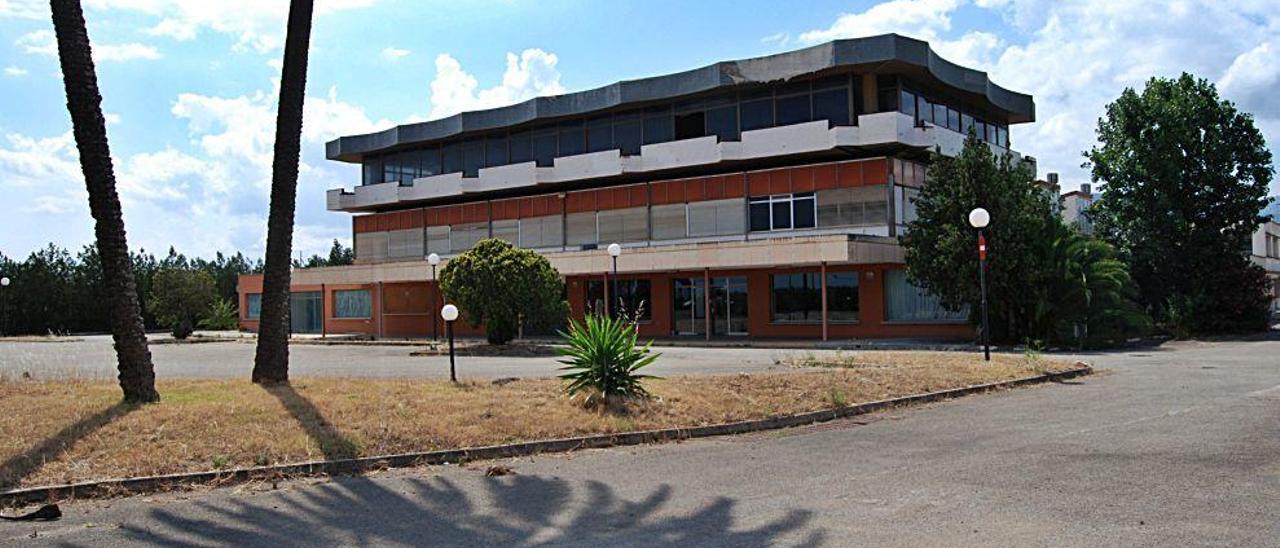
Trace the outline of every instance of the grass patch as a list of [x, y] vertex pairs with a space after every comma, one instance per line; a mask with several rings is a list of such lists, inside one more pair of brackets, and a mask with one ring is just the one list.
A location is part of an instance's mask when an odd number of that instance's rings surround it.
[[123, 477], [175, 473], [464, 447], [542, 439], [721, 423], [811, 411], [924, 392], [1017, 378], [1043, 371], [1069, 368], [1067, 362], [1002, 356], [984, 364], [979, 356], [944, 353], [861, 352], [823, 359], [828, 368], [793, 372], [669, 378], [646, 383], [654, 399], [634, 405], [624, 415], [586, 410], [561, 394], [561, 383], [554, 379], [520, 379], [502, 384], [474, 381], [459, 384], [430, 380], [302, 378], [285, 387], [262, 388], [245, 380], [162, 380], [157, 385], [164, 399], [159, 405], [118, 406], [119, 389], [113, 382], [82, 380], [45, 381], [10, 379], [0, 384], [0, 489]]

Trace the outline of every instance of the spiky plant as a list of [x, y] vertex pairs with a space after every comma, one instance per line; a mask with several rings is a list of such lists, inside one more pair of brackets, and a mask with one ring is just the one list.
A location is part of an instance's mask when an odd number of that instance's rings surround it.
[[637, 346], [637, 334], [634, 325], [624, 318], [613, 318], [589, 313], [583, 322], [571, 321], [568, 332], [560, 332], [568, 347], [557, 349], [557, 353], [566, 358], [559, 361], [566, 366], [559, 369], [566, 372], [559, 377], [569, 382], [564, 387], [564, 392], [572, 398], [584, 397], [586, 405], [616, 405], [627, 399], [645, 399], [650, 396], [641, 381], [658, 377], [638, 373], [641, 369], [653, 363], [661, 355], [650, 351], [651, 342], [641, 347]]

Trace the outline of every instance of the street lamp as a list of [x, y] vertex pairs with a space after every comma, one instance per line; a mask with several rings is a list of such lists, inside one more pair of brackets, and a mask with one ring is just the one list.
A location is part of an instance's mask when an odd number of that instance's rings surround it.
[[[439, 286], [436, 279], [436, 268], [440, 261], [439, 255], [435, 253], [431, 253], [425, 258], [431, 268], [431, 280], [434, 286], [432, 289], [432, 309], [436, 308], [437, 304], [437, 296], [439, 292]], [[432, 315], [432, 329], [433, 341], [438, 341], [438, 322], [434, 315]]]
[[987, 298], [987, 290], [985, 277], [987, 248], [983, 229], [990, 224], [990, 214], [983, 207], [973, 209], [969, 214], [968, 221], [978, 231], [979, 275], [981, 295], [982, 321], [981, 337], [984, 348], [984, 361], [990, 361], [989, 340], [989, 324]]
[[452, 382], [457, 383], [454, 353], [454, 337], [453, 322], [458, 318], [459, 312], [456, 306], [452, 304], [446, 304], [441, 310], [441, 315], [446, 323], [446, 330], [449, 346], [450, 376]]
[[[606, 248], [612, 259], [612, 269], [613, 273], [612, 288], [612, 293], [611, 298], [620, 305], [621, 301], [618, 292], [617, 265], [617, 261], [622, 251], [621, 246], [617, 243], [612, 243]], [[618, 317], [616, 307], [609, 307], [608, 309], [611, 313], [611, 317]]]

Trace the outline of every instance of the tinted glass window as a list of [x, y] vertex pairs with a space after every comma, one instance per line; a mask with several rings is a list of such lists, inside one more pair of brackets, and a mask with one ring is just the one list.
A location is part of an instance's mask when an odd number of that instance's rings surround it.
[[510, 138], [510, 162], [514, 164], [527, 162], [532, 160], [532, 134], [526, 130], [525, 132], [513, 133]]
[[813, 193], [805, 193], [803, 194], [795, 194], [793, 202], [793, 224], [794, 228], [813, 228], [815, 225], [815, 199]]
[[614, 146], [619, 149], [623, 155], [639, 155], [642, 142], [642, 119], [638, 116], [632, 116], [630, 117], [616, 117], [613, 129], [613, 134]]
[[648, 109], [645, 114], [643, 130], [644, 144], [648, 144], [671, 141], [674, 135], [674, 128], [672, 116], [669, 108]]
[[788, 201], [777, 201], [772, 203], [772, 229], [787, 229], [791, 228], [791, 203]]
[[970, 131], [974, 129], [974, 119], [970, 116], [966, 114], [961, 114], [961, 131], [967, 135], [968, 135]]
[[422, 152], [422, 162], [420, 168], [420, 172], [423, 177], [438, 175], [442, 172], [440, 153], [438, 148], [432, 147]]
[[811, 121], [812, 119], [810, 108], [810, 97], [808, 94], [785, 97], [775, 98], [776, 114], [776, 125], [781, 126]]
[[569, 156], [583, 153], [585, 150], [585, 137], [583, 129], [583, 125], [581, 121], [573, 121], [571, 122], [561, 122], [558, 126], [558, 156]]
[[593, 119], [587, 123], [587, 148], [588, 152], [596, 152], [614, 149], [613, 134], [612, 120], [608, 117]]
[[478, 171], [483, 164], [484, 150], [483, 141], [477, 139], [464, 142], [462, 146], [462, 169], [464, 176], [470, 177], [474, 177], [478, 175]]
[[486, 139], [485, 166], [490, 167], [508, 164], [508, 139], [504, 136], [491, 136]]
[[750, 220], [750, 231], [766, 231], [770, 230], [770, 205], [767, 199], [761, 200], [752, 200], [749, 210]]
[[532, 151], [537, 166], [546, 167], [551, 167], [557, 152], [557, 134], [553, 128], [549, 128], [544, 130], [536, 130], [533, 136]]
[[741, 118], [740, 122], [742, 131], [747, 131], [757, 129], [765, 128], [773, 126], [773, 102], [772, 98], [766, 98], [752, 101], [745, 101], [740, 104], [739, 109]]
[[937, 126], [946, 127], [947, 123], [948, 110], [945, 105], [936, 103], [932, 105], [933, 113], [933, 121]]
[[694, 138], [706, 135], [705, 130], [705, 114], [701, 111], [697, 112], [690, 112], [678, 114], [674, 116], [674, 136], [675, 140]]
[[828, 321], [856, 321], [858, 317], [859, 304], [858, 283], [858, 272], [853, 272], [827, 273]]
[[960, 131], [960, 113], [953, 109], [948, 109], [946, 127], [955, 131]]
[[732, 105], [710, 109], [706, 112], [706, 120], [707, 134], [717, 136], [720, 141], [729, 141], [738, 140], [739, 136], [737, 119], [738, 113], [736, 106]]
[[816, 273], [799, 273], [801, 274], [772, 275], [772, 322], [820, 322], [822, 317], [820, 275]]
[[900, 93], [899, 107], [901, 112], [914, 118], [916, 113], [916, 96], [912, 93], [903, 89]]
[[850, 125], [850, 120], [848, 88], [843, 88], [814, 92], [813, 97], [814, 119], [827, 119], [833, 125]]
[[454, 173], [462, 171], [461, 148], [458, 143], [451, 143], [442, 146], [442, 159], [443, 173]]
[[381, 182], [382, 172], [382, 166], [381, 161], [374, 159], [364, 161], [363, 165], [362, 184], [376, 184]]

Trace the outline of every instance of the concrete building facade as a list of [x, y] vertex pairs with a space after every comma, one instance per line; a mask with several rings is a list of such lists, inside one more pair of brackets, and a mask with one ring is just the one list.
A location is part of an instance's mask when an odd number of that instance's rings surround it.
[[[615, 305], [643, 311], [639, 331], [645, 337], [876, 338], [890, 337], [971, 338], [966, 311], [949, 311], [906, 279], [899, 240], [912, 219], [930, 151], [955, 154], [971, 130], [998, 154], [1013, 153], [1007, 126], [1035, 120], [1032, 99], [992, 84], [984, 73], [954, 65], [935, 54], [924, 42], [892, 35], [834, 42], [768, 57], [724, 62], [681, 73], [638, 80], [362, 135], [341, 137], [326, 146], [329, 159], [362, 164], [360, 185], [328, 191], [328, 209], [351, 213], [356, 265], [294, 271], [294, 331], [367, 334], [386, 337], [427, 336], [439, 329], [435, 312], [443, 302], [424, 257], [435, 252], [446, 262], [484, 238], [498, 238], [544, 254], [565, 278], [567, 296], [574, 317]], [[255, 330], [261, 277], [245, 276], [240, 285], [243, 328]], [[616, 281], [606, 246], [622, 245]]]

